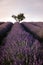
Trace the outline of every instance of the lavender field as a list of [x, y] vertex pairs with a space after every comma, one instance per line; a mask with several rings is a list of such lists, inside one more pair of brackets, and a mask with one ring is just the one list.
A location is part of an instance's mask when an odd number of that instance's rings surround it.
[[[25, 22], [21, 23], [15, 22], [17, 23], [12, 24], [14, 23], [1, 23], [0, 26], [0, 65], [43, 65], [43, 40], [42, 42], [43, 38], [43, 23], [36, 23], [30, 22], [32, 23], [27, 23]], [[39, 40], [42, 39], [41, 41]]]

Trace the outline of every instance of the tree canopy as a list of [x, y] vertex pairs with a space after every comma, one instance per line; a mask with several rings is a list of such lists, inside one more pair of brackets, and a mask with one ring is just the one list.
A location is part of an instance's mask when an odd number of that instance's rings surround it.
[[17, 21], [18, 19], [19, 22], [23, 20], [24, 18], [25, 20], [25, 17], [23, 13], [18, 14], [16, 17], [16, 15], [12, 15], [13, 18]]

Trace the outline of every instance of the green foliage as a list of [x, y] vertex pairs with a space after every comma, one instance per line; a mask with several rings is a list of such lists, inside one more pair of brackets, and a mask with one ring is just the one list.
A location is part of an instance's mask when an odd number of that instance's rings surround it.
[[8, 59], [4, 58], [3, 64], [5, 65], [9, 65], [13, 64], [13, 59]]
[[24, 56], [22, 53], [18, 53], [20, 54], [17, 54], [17, 58], [21, 60], [25, 57]]
[[3, 64], [6, 65], [10, 65], [10, 61], [9, 61], [5, 59], [4, 60]]
[[19, 22], [23, 20], [24, 18], [25, 20], [25, 17], [23, 13], [18, 14], [17, 16], [13, 15], [12, 16], [16, 21], [18, 19]]
[[17, 17], [19, 21], [22, 21], [25, 17], [23, 13], [20, 13], [20, 15], [19, 13]]

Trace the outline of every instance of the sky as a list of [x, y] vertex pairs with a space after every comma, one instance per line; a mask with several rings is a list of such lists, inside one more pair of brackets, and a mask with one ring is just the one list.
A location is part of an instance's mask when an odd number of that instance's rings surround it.
[[15, 15], [16, 15], [20, 13], [24, 13], [24, 14], [26, 18], [22, 21], [29, 21], [27, 22], [32, 21], [37, 21], [35, 22], [39, 21], [43, 21], [43, 0], [0, 0], [0, 21], [10, 21], [15, 22], [15, 20], [10, 16]]

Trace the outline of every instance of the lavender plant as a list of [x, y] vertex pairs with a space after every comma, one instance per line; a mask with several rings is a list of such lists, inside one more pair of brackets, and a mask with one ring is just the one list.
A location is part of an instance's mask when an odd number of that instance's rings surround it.
[[[4, 60], [3, 65], [13, 65], [14, 62], [14, 65], [42, 65], [42, 62], [40, 58], [40, 52], [39, 54], [40, 48], [39, 50], [40, 46], [40, 45], [38, 41], [36, 40], [32, 46], [30, 46], [32, 47], [28, 46], [28, 44], [26, 40], [21, 42], [18, 41], [16, 42], [17, 46], [17, 48], [15, 48], [15, 55], [13, 57], [11, 54], [9, 51], [10, 51], [10, 48], [7, 49], [9, 55], [7, 57], [7, 61], [5, 56]], [[13, 58], [14, 58], [14, 59], [13, 60]], [[41, 61], [41, 62], [40, 63], [40, 61]]]
[[5, 41], [5, 46], [3, 46], [3, 49], [1, 46], [2, 50], [2, 55], [0, 59], [1, 59], [0, 63], [1, 61], [0, 65], [9, 65], [7, 64], [12, 65], [42, 65], [43, 61], [42, 58], [43, 60], [43, 51], [42, 53], [40, 48], [41, 48], [40, 42], [34, 38], [33, 37], [30, 33], [25, 32], [24, 29], [22, 29], [20, 25], [18, 24], [19, 23], [15, 24], [13, 28], [12, 29], [12, 30], [7, 37], [6, 39], [5, 37], [6, 43]]

